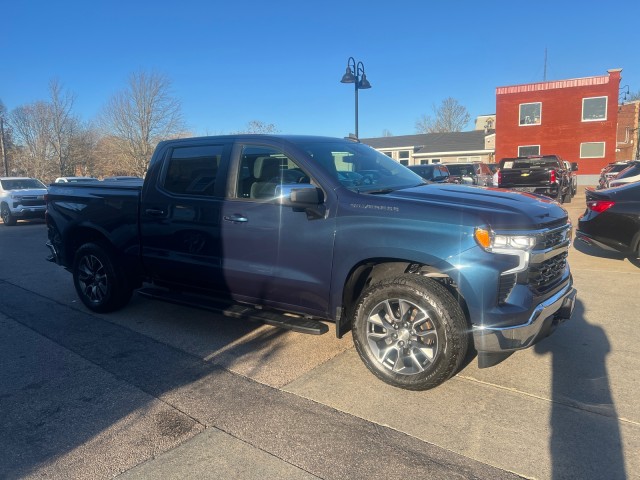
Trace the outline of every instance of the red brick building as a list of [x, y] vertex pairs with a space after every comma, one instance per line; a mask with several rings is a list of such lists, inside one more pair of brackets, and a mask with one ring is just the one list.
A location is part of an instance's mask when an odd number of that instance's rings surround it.
[[620, 161], [633, 160], [639, 157], [638, 143], [640, 130], [640, 101], [634, 101], [619, 106], [618, 113], [618, 120], [616, 160]]
[[556, 154], [569, 161], [579, 163], [579, 175], [598, 175], [603, 166], [616, 160], [619, 85], [621, 78], [621, 69], [608, 70], [608, 75], [502, 87], [496, 88], [496, 159], [528, 155]]

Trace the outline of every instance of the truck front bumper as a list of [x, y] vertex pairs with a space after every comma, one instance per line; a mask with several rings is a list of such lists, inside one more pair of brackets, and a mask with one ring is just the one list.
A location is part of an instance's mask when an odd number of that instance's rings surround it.
[[575, 305], [576, 290], [570, 281], [564, 288], [535, 307], [528, 321], [523, 324], [506, 327], [473, 326], [472, 330], [476, 350], [480, 353], [496, 354], [508, 353], [530, 347], [551, 333], [559, 323], [570, 318]]
[[11, 209], [11, 215], [16, 218], [23, 219], [40, 218], [44, 218], [46, 209], [46, 205], [38, 206], [26, 206], [18, 205]]

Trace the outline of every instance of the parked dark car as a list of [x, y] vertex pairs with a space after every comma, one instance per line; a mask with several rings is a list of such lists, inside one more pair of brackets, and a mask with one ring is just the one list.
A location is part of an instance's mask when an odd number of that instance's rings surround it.
[[586, 211], [579, 220], [577, 232], [577, 238], [591, 245], [595, 245], [606, 250], [612, 250], [635, 256], [640, 256], [640, 183], [632, 183], [620, 187], [603, 190], [586, 189]]
[[615, 177], [608, 179], [608, 188], [617, 187], [626, 184], [636, 182], [640, 180], [640, 161], [631, 161], [625, 169], [619, 172]]
[[424, 179], [429, 182], [440, 183], [444, 183], [449, 182], [450, 173], [446, 165], [440, 164], [428, 164], [426, 165], [418, 165], [407, 167], [415, 173], [419, 175]]
[[444, 164], [448, 169], [450, 173], [450, 177], [449, 182], [463, 184], [485, 186], [493, 186], [493, 173], [489, 168], [487, 164], [479, 162], [475, 162], [473, 163], [448, 163]]
[[604, 167], [601, 171], [599, 180], [598, 184], [596, 188], [598, 189], [609, 188], [609, 183], [608, 185], [609, 180], [617, 176], [618, 173], [625, 169], [629, 166], [629, 161], [621, 161], [619, 162], [614, 162], [610, 163]]

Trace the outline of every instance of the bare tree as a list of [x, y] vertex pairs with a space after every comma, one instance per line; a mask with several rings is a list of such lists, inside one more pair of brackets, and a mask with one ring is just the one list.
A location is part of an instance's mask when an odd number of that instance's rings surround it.
[[0, 99], [0, 156], [2, 160], [3, 171], [5, 176], [9, 176], [8, 157], [8, 131], [5, 131], [7, 122], [6, 121], [7, 111], [4, 104]]
[[277, 128], [274, 124], [268, 124], [262, 121], [258, 120], [253, 120], [248, 122], [243, 130], [232, 133], [237, 134], [273, 134], [278, 133], [279, 130]]
[[75, 100], [75, 96], [68, 92], [64, 92], [58, 80], [55, 79], [50, 81], [49, 85], [50, 95], [50, 119], [49, 136], [54, 155], [57, 162], [60, 176], [73, 175], [75, 169], [71, 157], [71, 147], [73, 140], [73, 136], [78, 127], [79, 121], [72, 114], [72, 108]]
[[74, 174], [78, 174], [82, 176], [97, 176], [104, 175], [98, 155], [98, 146], [100, 139], [100, 135], [96, 128], [89, 125], [84, 125], [78, 124], [70, 140], [69, 149], [69, 163], [73, 166]]
[[17, 151], [14, 165], [18, 172], [42, 179], [51, 179], [57, 171], [51, 168], [53, 159], [55, 155], [50, 142], [51, 106], [46, 102], [39, 101], [25, 106], [18, 107], [11, 112], [10, 120], [16, 140], [20, 147]]
[[156, 73], [138, 72], [132, 74], [129, 79], [127, 88], [113, 96], [108, 102], [102, 114], [102, 123], [107, 133], [116, 139], [115, 145], [128, 159], [130, 163], [128, 172], [140, 176], [144, 176], [154, 149], [159, 141], [176, 136], [183, 130], [183, 124], [180, 101], [171, 94], [171, 82], [166, 76]]
[[640, 100], [640, 90], [638, 90], [638, 91], [630, 93], [627, 99], [628, 102], [636, 101]]
[[433, 104], [434, 117], [423, 115], [415, 123], [416, 133], [434, 133], [457, 132], [462, 131], [467, 125], [470, 120], [470, 115], [464, 106], [460, 105], [458, 101], [451, 97], [444, 99], [439, 107]]

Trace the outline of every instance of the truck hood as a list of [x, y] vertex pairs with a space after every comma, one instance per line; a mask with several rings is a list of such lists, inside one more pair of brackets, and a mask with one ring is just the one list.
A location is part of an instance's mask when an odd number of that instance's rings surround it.
[[507, 191], [497, 188], [439, 184], [426, 185], [397, 190], [385, 195], [388, 200], [409, 201], [431, 208], [445, 209], [452, 215], [475, 215], [494, 229], [532, 229], [548, 227], [554, 224], [562, 225], [568, 221], [568, 214], [558, 203], [544, 196], [521, 192]]
[[47, 189], [41, 188], [31, 188], [27, 189], [17, 189], [9, 190], [7, 193], [13, 197], [18, 196], [42, 196], [48, 193]]

